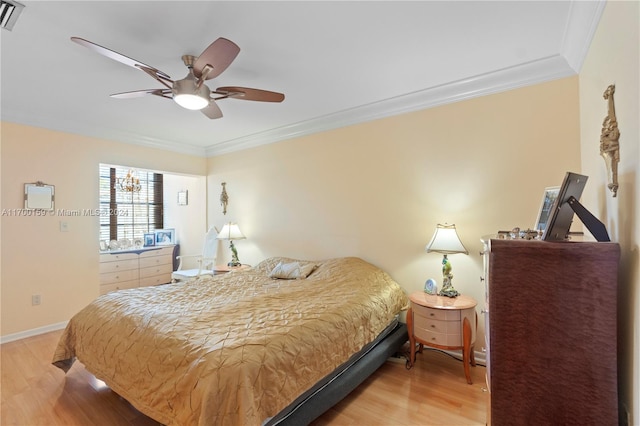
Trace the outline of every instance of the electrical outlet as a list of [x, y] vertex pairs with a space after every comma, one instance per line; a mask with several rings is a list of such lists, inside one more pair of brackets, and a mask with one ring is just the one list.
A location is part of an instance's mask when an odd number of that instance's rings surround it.
[[39, 295], [32, 295], [32, 305], [35, 306], [40, 305], [41, 303], [41, 295], [37, 294]]

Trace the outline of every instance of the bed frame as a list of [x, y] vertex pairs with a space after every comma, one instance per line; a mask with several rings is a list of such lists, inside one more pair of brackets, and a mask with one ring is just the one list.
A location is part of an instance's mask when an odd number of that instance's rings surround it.
[[406, 324], [396, 321], [384, 330], [378, 338], [349, 359], [331, 374], [323, 379], [308, 391], [303, 394], [278, 414], [264, 422], [262, 426], [293, 426], [306, 425], [310, 423], [340, 401], [372, 374], [391, 356], [400, 351], [401, 347], [407, 342], [408, 337]]

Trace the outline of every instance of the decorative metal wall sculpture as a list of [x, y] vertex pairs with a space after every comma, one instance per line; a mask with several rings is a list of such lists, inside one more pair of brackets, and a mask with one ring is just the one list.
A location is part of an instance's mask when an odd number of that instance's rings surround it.
[[604, 99], [608, 101], [608, 113], [603, 122], [600, 140], [600, 153], [603, 157], [606, 163], [608, 178], [608, 188], [613, 193], [613, 197], [617, 196], [618, 184], [617, 171], [620, 158], [619, 149], [619, 140], [620, 134], [615, 113], [614, 99], [615, 85], [609, 85], [603, 95]]
[[228, 202], [228, 196], [226, 190], [226, 182], [221, 182], [222, 188], [222, 192], [220, 196], [220, 201], [223, 208], [223, 214], [226, 215]]

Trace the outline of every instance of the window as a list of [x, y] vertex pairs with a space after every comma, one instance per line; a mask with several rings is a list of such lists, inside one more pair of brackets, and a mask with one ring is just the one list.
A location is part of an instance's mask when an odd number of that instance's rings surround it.
[[163, 228], [163, 174], [146, 171], [136, 171], [135, 176], [139, 181], [141, 188], [136, 192], [129, 192], [116, 188], [117, 179], [124, 179], [131, 169], [125, 167], [100, 164], [100, 240], [108, 240], [143, 238], [144, 234]]

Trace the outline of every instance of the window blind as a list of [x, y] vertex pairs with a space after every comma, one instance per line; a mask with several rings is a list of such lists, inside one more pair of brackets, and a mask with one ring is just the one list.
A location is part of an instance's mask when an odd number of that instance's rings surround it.
[[136, 176], [139, 180], [141, 187], [140, 192], [129, 192], [115, 188], [117, 179], [124, 179], [130, 168], [101, 164], [99, 172], [100, 186], [100, 240], [106, 240], [143, 238], [144, 234], [163, 228], [163, 174], [146, 171], [137, 171]]

